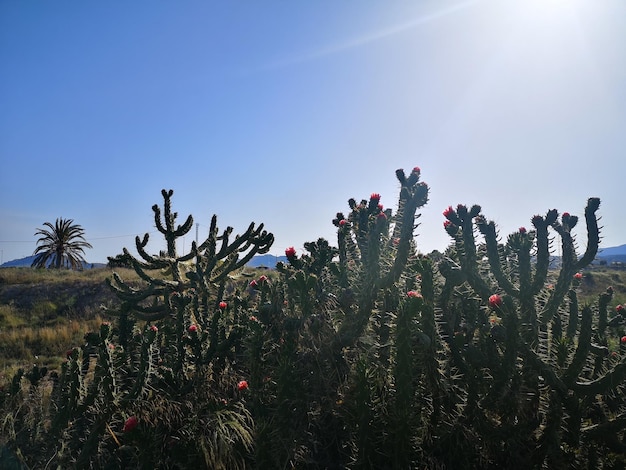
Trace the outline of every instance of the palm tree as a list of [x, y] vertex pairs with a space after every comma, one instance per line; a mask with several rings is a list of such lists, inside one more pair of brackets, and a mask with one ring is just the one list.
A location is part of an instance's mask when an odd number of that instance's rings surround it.
[[67, 267], [73, 269], [82, 269], [86, 262], [83, 257], [84, 252], [84, 248], [93, 248], [84, 238], [84, 229], [79, 225], [74, 225], [72, 219], [57, 218], [54, 227], [49, 221], [43, 224], [50, 229], [39, 228], [34, 235], [41, 235], [37, 242], [38, 246], [34, 253], [36, 256], [31, 266], [38, 268], [50, 267], [58, 269], [62, 267]]

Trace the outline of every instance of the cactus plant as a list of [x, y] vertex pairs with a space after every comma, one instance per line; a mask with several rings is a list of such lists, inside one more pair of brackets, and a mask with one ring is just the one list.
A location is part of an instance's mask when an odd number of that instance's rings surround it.
[[[171, 206], [172, 191], [162, 191], [164, 207], [153, 206], [156, 227], [166, 241], [166, 250], [158, 256], [147, 254], [148, 235], [136, 239], [137, 259], [127, 249], [115, 260], [134, 269], [143, 283], [135, 286], [114, 273], [109, 283], [121, 302], [111, 314], [116, 320], [85, 336], [85, 344], [70, 351], [58, 375], [37, 369], [17, 374], [4, 401], [16, 407], [2, 422], [10, 453], [28, 452], [33, 466], [133, 468], [145, 465], [156, 467], [266, 468], [623, 468], [626, 463], [625, 409], [626, 336], [623, 306], [609, 312], [614, 293], [610, 287], [593, 302], [579, 301], [579, 287], [599, 246], [598, 198], [589, 199], [584, 213], [588, 241], [580, 256], [572, 232], [579, 218], [553, 210], [531, 219], [532, 230], [521, 227], [502, 241], [495, 223], [488, 221], [479, 205], [446, 208], [444, 227], [452, 242], [444, 254], [421, 254], [414, 238], [418, 209], [428, 202], [428, 190], [417, 167], [410, 172], [396, 171], [400, 189], [396, 212], [382, 206], [380, 194], [348, 201], [349, 213], [336, 213], [337, 247], [322, 239], [304, 244], [304, 253], [289, 247], [276, 271], [251, 278], [240, 270], [254, 254], [267, 252], [274, 237], [252, 223], [244, 234], [233, 239], [231, 227], [220, 233], [214, 216], [207, 239], [182, 255], [177, 252], [177, 240], [192, 229], [192, 217], [179, 226]], [[555, 269], [551, 249], [557, 239], [563, 256]], [[50, 407], [42, 407], [45, 389]]]

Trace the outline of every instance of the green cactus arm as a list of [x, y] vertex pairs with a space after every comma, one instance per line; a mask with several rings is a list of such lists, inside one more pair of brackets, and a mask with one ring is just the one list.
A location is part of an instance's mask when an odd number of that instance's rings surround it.
[[152, 207], [154, 214], [156, 229], [163, 234], [167, 244], [167, 252], [169, 257], [176, 258], [176, 247], [175, 243], [176, 239], [186, 234], [191, 230], [193, 223], [193, 218], [190, 214], [184, 223], [175, 228], [174, 227], [175, 221], [178, 215], [176, 212], [172, 213], [171, 208], [171, 198], [173, 194], [173, 190], [166, 191], [164, 188], [161, 192], [164, 199], [164, 213], [165, 227], [161, 221], [161, 212], [157, 204]]
[[192, 229], [193, 225], [193, 216], [189, 214], [186, 220], [183, 224], [178, 226], [174, 232], [175, 238], [179, 238], [185, 235]]
[[487, 284], [478, 271], [478, 263], [476, 251], [475, 239], [473, 233], [473, 224], [471, 218], [465, 218], [461, 220], [463, 221], [461, 238], [462, 242], [459, 248], [459, 259], [462, 269], [465, 273], [468, 282], [478, 295], [486, 301], [493, 293], [491, 288]]
[[[257, 254], [261, 254], [267, 252], [268, 248], [266, 250], [266, 247], [258, 244], [253, 244], [249, 250], [242, 258], [238, 258], [238, 256], [233, 257], [233, 261], [229, 265], [223, 272], [224, 273], [215, 280], [221, 279], [227, 274], [244, 266]], [[273, 243], [273, 235], [271, 241], [269, 244]], [[247, 245], [245, 249], [249, 249]]]
[[206, 239], [197, 248], [198, 253], [203, 253], [204, 256], [209, 259], [213, 258], [215, 256], [217, 243], [217, 235], [218, 231], [217, 226], [217, 216], [214, 214], [211, 219], [209, 233]]
[[134, 258], [128, 251], [125, 247], [123, 250], [124, 254], [132, 263], [133, 259], [141, 265], [143, 269], [155, 269], [164, 268], [168, 266], [166, 258], [155, 257], [149, 254], [145, 250], [145, 246], [147, 245], [149, 238], [149, 234], [146, 233], [143, 239], [141, 239], [137, 236], [135, 240], [136, 248], [138, 253], [145, 262], [146, 263], [142, 263]]
[[618, 364], [610, 371], [603, 376], [595, 380], [586, 382], [575, 382], [572, 386], [573, 390], [581, 394], [591, 397], [600, 393], [604, 393], [616, 385], [623, 382], [626, 378], [626, 361]]
[[486, 243], [488, 261], [492, 272], [497, 281], [499, 286], [508, 294], [515, 297], [519, 297], [519, 290], [506, 276], [502, 270], [502, 263], [500, 251], [498, 245], [496, 228], [493, 221], [486, 222], [484, 218], [478, 217], [477, 225], [480, 231], [483, 235]]
[[162, 320], [168, 317], [171, 312], [169, 308], [163, 304], [159, 304], [161, 305], [145, 307], [134, 305], [132, 309], [133, 312], [136, 317], [144, 321], [154, 322]]
[[[426, 204], [428, 196], [428, 186], [422, 183], [413, 188], [413, 192], [410, 197], [400, 197], [401, 202], [403, 200], [399, 234], [399, 242], [393, 266], [380, 282], [380, 287], [385, 288], [390, 286], [399, 279], [406, 265], [411, 249], [411, 243], [415, 228], [415, 219], [419, 217], [416, 213], [418, 208], [422, 207]], [[410, 192], [404, 188], [406, 193]]]
[[[161, 216], [161, 211], [158, 205], [154, 204], [152, 208], [154, 215], [155, 226], [159, 232], [165, 235], [169, 229], [162, 225]], [[163, 189], [161, 192], [165, 200], [165, 204], [166, 210], [169, 206], [169, 198], [173, 193], [172, 189], [168, 192]]]
[[599, 336], [604, 337], [606, 329], [608, 325], [608, 306], [612, 299], [613, 295], [613, 289], [609, 288], [604, 292], [599, 295], [598, 302], [598, 323], [597, 332]]
[[[208, 262], [205, 273], [212, 272], [216, 265], [218, 260], [224, 261], [210, 278], [211, 282], [218, 282], [226, 278], [229, 273], [244, 266], [257, 254], [262, 254], [268, 252], [274, 241], [274, 236], [263, 229], [263, 223], [255, 230], [253, 230], [255, 224], [251, 224], [248, 230], [242, 235], [237, 237], [233, 243], [228, 246], [228, 238], [225, 232], [221, 251], [215, 255], [215, 259]], [[245, 253], [243, 257], [239, 258], [239, 253]]]
[[161, 279], [153, 277], [148, 275], [143, 268], [144, 266], [143, 264], [134, 259], [131, 259], [131, 263], [135, 271], [140, 278], [148, 283], [152, 287], [166, 287], [172, 289], [177, 289], [181, 287], [181, 282], [176, 280], [172, 281], [165, 279]]
[[233, 231], [233, 227], [228, 226], [223, 232], [221, 236], [216, 237], [216, 241], [221, 241], [220, 249], [215, 255], [215, 259], [222, 259], [228, 256], [235, 249], [246, 239], [239, 237], [239, 243], [237, 243], [237, 238], [233, 244], [229, 244], [229, 238]]
[[575, 271], [575, 262], [576, 256], [573, 239], [570, 233], [564, 229], [561, 225], [556, 222], [552, 225], [562, 238], [562, 265], [560, 273], [553, 291], [544, 308], [540, 316], [542, 324], [547, 324], [553, 317], [562, 303], [570, 287]]
[[239, 252], [243, 252], [253, 247], [251, 252], [244, 256], [245, 261], [239, 266], [242, 266], [257, 253], [263, 254], [269, 251], [274, 240], [274, 236], [263, 229], [265, 225], [261, 224], [255, 229], [255, 224], [251, 223], [246, 231], [242, 235], [237, 235], [232, 243], [229, 243], [229, 238], [234, 228], [228, 226], [221, 236], [215, 238], [216, 241], [221, 241], [220, 250], [214, 256], [215, 260], [219, 260], [229, 258], [232, 253]]
[[542, 217], [540, 222], [537, 219], [533, 218], [533, 223], [536, 229], [535, 236], [537, 255], [537, 261], [535, 264], [535, 274], [532, 283], [531, 291], [535, 295], [542, 289], [548, 276], [548, 270], [550, 266], [550, 240], [548, 236], [548, 223], [547, 225]]
[[600, 241], [600, 230], [598, 226], [598, 220], [596, 213], [600, 205], [600, 199], [596, 197], [592, 198], [589, 198], [585, 210], [585, 216], [587, 231], [587, 244], [585, 252], [575, 265], [575, 270], [579, 270], [589, 265], [595, 257], [597, 253]]
[[523, 341], [518, 341], [519, 350], [522, 355], [528, 362], [530, 366], [534, 368], [559, 395], [562, 399], [567, 400], [568, 388], [564, 381], [560, 379], [551, 365], [545, 363], [538, 354], [534, 351]]
[[590, 346], [590, 352], [597, 356], [602, 357], [604, 357], [608, 356], [609, 352], [609, 348], [607, 346], [601, 345], [595, 343], [591, 343]]
[[196, 257], [198, 249], [197, 245], [195, 241], [192, 241], [192, 243], [191, 250], [186, 254], [176, 258], [176, 262], [180, 263], [182, 262], [186, 262], [190, 261]]
[[111, 289], [123, 300], [129, 302], [139, 302], [151, 296], [155, 295], [155, 291], [150, 289], [146, 290], [140, 290], [134, 289], [126, 284], [124, 282], [117, 273], [113, 272], [113, 278], [107, 278], [106, 282]]
[[592, 439], [599, 438], [606, 435], [614, 435], [626, 428], [626, 413], [621, 413], [606, 422], [590, 425], [581, 429], [581, 433], [587, 437]]
[[567, 328], [566, 333], [566, 338], [573, 339], [576, 333], [578, 326], [578, 299], [575, 290], [571, 289], [568, 291], [569, 305], [569, 319]]
[[590, 307], [587, 306], [583, 308], [581, 318], [581, 324], [577, 347], [571, 362], [562, 378], [563, 382], [569, 386], [576, 380], [584, 366], [590, 349], [592, 333], [592, 311]]

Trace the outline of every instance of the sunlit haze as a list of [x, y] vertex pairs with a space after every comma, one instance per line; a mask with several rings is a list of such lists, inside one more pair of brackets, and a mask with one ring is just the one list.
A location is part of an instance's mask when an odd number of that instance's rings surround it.
[[[212, 214], [217, 214], [221, 230], [230, 225], [239, 234], [253, 221], [275, 234], [274, 255], [323, 237], [337, 244], [332, 221], [338, 211], [348, 212], [347, 200], [367, 198], [373, 191], [382, 194], [381, 204], [394, 208], [399, 187], [393, 172], [418, 166], [431, 194], [419, 220], [417, 247], [422, 252], [445, 249], [450, 239], [443, 229], [442, 211], [451, 204], [480, 204], [486, 217], [497, 222], [502, 236], [529, 224], [531, 217], [552, 208], [582, 216], [588, 196], [601, 197], [602, 247], [626, 244], [624, 199], [626, 172], [626, 4], [623, 0], [423, 1], [208, 2], [202, 1], [78, 1], [0, 2], [0, 254], [3, 262], [34, 254], [37, 228], [62, 216], [82, 226], [92, 247], [84, 257], [91, 262], [104, 262], [127, 247], [134, 253], [134, 236], [150, 232], [153, 253], [165, 247], [155, 230], [151, 205], [162, 202], [161, 189], [174, 189], [173, 205], [181, 222], [192, 213], [200, 237], [206, 236]], [[195, 226], [178, 248], [188, 250], [196, 235]], [[578, 244], [587, 242], [581, 222]]]

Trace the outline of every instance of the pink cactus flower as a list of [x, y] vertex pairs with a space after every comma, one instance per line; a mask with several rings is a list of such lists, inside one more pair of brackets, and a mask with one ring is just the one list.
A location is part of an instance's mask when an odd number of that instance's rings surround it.
[[131, 416], [125, 421], [122, 432], [123, 431], [125, 433], [129, 432], [136, 428], [138, 424], [138, 420], [135, 416]]
[[496, 294], [494, 294], [490, 296], [488, 300], [489, 304], [490, 307], [494, 308], [498, 307], [502, 305], [503, 301], [500, 295]]

